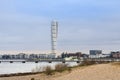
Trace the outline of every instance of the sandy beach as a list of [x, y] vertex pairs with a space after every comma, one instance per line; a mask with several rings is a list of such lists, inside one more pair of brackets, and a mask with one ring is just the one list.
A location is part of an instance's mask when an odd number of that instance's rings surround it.
[[95, 65], [83, 67], [79, 67], [72, 69], [72, 71], [70, 72], [66, 71], [62, 73], [57, 73], [54, 75], [50, 76], [46, 76], [46, 75], [42, 73], [42, 74], [31, 75], [23, 76], [18, 76], [8, 77], [4, 77], [0, 78], [0, 80], [31, 80], [31, 78], [35, 78], [35, 80], [120, 80], [120, 66], [116, 65], [108, 64], [97, 64], [99, 65]]

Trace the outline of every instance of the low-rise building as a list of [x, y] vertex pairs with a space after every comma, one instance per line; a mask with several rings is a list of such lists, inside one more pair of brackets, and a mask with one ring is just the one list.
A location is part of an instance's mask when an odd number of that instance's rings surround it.
[[4, 54], [3, 56], [2, 54], [2, 59], [11, 59], [10, 55]]
[[111, 57], [114, 58], [120, 58], [120, 51], [116, 51], [118, 52], [111, 52]]
[[90, 55], [97, 55], [102, 54], [102, 50], [91, 50], [89, 51]]
[[62, 53], [61, 56], [63, 58], [70, 57], [74, 58], [78, 58], [82, 57], [82, 53], [81, 52], [78, 52], [74, 53]]
[[52, 59], [56, 57], [56, 54], [52, 53], [51, 54], [47, 54], [47, 58], [48, 58]]
[[47, 54], [40, 54], [38, 55], [40, 59], [44, 59], [47, 58]]
[[89, 55], [89, 58], [106, 58], [110, 57], [110, 54], [98, 54], [94, 55]]
[[19, 59], [26, 59], [30, 57], [26, 54], [24, 53], [20, 53], [17, 55]]

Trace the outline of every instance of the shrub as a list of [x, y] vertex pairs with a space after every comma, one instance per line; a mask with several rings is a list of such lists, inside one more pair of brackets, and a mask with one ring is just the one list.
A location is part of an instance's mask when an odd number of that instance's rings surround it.
[[80, 62], [80, 66], [84, 66], [96, 64], [96, 63], [97, 62], [93, 61], [84, 60], [81, 64]]
[[68, 71], [71, 72], [73, 70], [69, 67], [68, 66]]
[[120, 62], [113, 62], [112, 65], [115, 65], [120, 66]]
[[63, 72], [63, 71], [68, 69], [68, 65], [66, 64], [58, 64], [56, 65], [55, 66], [55, 71], [59, 72]]
[[62, 72], [66, 70], [68, 70], [70, 73], [72, 71], [71, 67], [68, 67], [68, 64], [59, 64], [55, 65], [55, 70], [52, 69], [51, 66], [44, 67], [44, 73], [47, 75], [53, 75], [54, 72]]
[[31, 78], [31, 80], [36, 80], [33, 78]]
[[52, 70], [51, 66], [47, 66], [46, 68], [45, 66], [45, 74], [48, 75], [52, 75], [53, 74], [53, 70]]

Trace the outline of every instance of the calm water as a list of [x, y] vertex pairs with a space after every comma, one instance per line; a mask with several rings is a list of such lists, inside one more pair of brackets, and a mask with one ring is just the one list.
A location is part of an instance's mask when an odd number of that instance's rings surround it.
[[[28, 62], [24, 63], [18, 62], [11, 63], [7, 62], [3, 62], [1, 63], [0, 64], [0, 74], [6, 74], [15, 73], [19, 73], [32, 72], [36, 72], [36, 70], [39, 71], [37, 70], [42, 71], [44, 70], [42, 69], [46, 66], [51, 66], [54, 70], [54, 66], [59, 63], [62, 63], [60, 62], [54, 62], [50, 63], [46, 62], [38, 62], [40, 63]], [[75, 62], [68, 62], [64, 64], [68, 64], [70, 66], [75, 66], [78, 64]]]

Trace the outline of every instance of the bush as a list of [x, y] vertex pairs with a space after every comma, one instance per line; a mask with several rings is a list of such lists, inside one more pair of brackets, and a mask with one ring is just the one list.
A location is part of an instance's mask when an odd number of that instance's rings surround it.
[[73, 70], [69, 67], [68, 70], [70, 72]]
[[53, 75], [54, 72], [62, 72], [66, 70], [68, 70], [70, 73], [72, 69], [71, 68], [70, 66], [69, 68], [67, 64], [58, 64], [56, 65], [55, 66], [55, 70], [53, 70], [50, 66], [44, 67], [44, 71], [46, 72], [43, 72], [47, 75]]
[[68, 69], [68, 65], [66, 64], [58, 64], [56, 65], [55, 66], [55, 71], [59, 72], [63, 72], [63, 71]]
[[31, 78], [31, 80], [36, 80], [33, 78]]
[[53, 74], [53, 70], [52, 70], [51, 66], [47, 66], [46, 68], [45, 66], [45, 74], [48, 75], [52, 75]]
[[80, 65], [80, 66], [84, 66], [96, 64], [96, 63], [97, 62], [93, 61], [84, 60]]
[[120, 66], [120, 62], [113, 62], [112, 65], [115, 65]]

